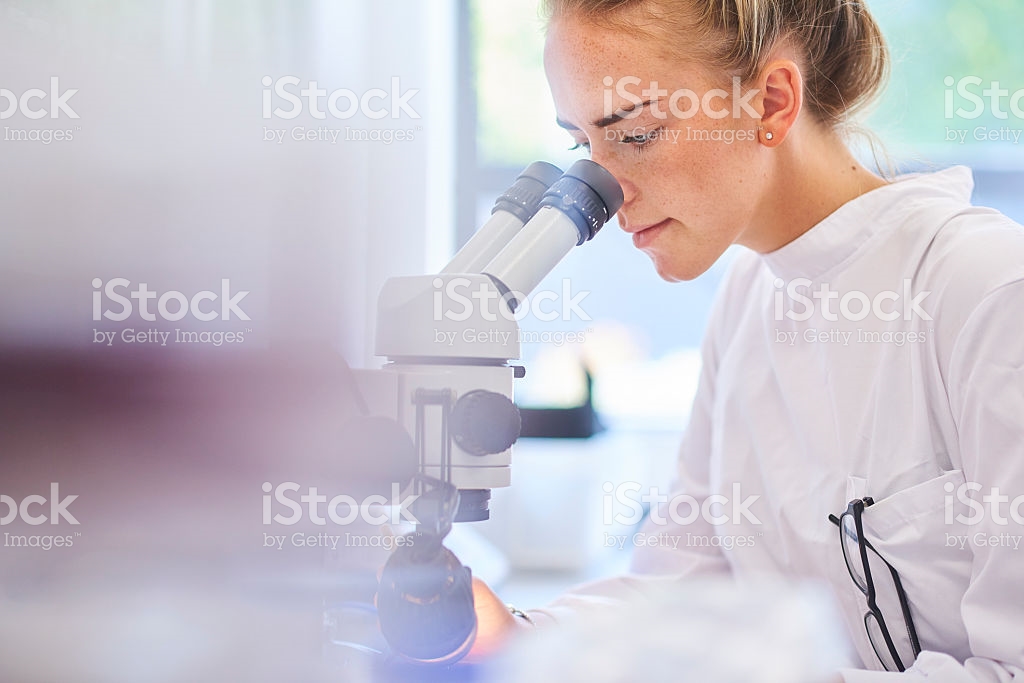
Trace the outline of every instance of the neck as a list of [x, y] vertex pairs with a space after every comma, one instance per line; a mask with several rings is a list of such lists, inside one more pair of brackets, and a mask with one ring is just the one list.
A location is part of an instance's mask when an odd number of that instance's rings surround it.
[[799, 130], [795, 127], [783, 145], [770, 151], [774, 157], [769, 179], [765, 187], [764, 199], [758, 208], [755, 221], [737, 242], [761, 253], [768, 253], [784, 246], [809, 230], [846, 203], [870, 191], [886, 185], [886, 181], [863, 167], [854, 157], [837, 133], [817, 127]]

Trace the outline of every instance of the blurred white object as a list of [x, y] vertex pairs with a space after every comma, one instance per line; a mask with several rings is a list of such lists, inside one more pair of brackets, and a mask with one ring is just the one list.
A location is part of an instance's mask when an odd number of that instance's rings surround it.
[[535, 683], [622, 683], [636, 681], [699, 681], [703, 683], [814, 683], [838, 680], [838, 670], [849, 665], [848, 650], [838, 614], [827, 591], [812, 585], [798, 586], [773, 583], [740, 587], [729, 581], [697, 581], [660, 588], [637, 600], [586, 612], [586, 618], [573, 619], [560, 626], [541, 628], [516, 642], [504, 657], [494, 663], [491, 681], [506, 682], [530, 680]]
[[507, 557], [514, 570], [575, 572], [589, 575], [609, 561], [615, 549], [606, 545], [607, 534], [627, 534], [632, 527], [616, 523], [605, 523], [604, 508], [609, 495], [605, 487], [607, 483], [635, 482], [642, 487], [656, 486], [670, 477], [680, 436], [677, 432], [632, 432], [612, 430], [588, 439], [521, 439], [515, 446], [516, 474], [512, 488], [495, 490], [491, 502], [492, 518], [478, 527]]
[[468, 566], [476, 577], [481, 579], [489, 585], [501, 585], [507, 578], [510, 570], [509, 563], [503, 552], [471, 525], [463, 524], [454, 524], [445, 541], [445, 545], [459, 558], [463, 565]]
[[697, 389], [701, 368], [700, 349], [681, 349], [654, 360], [638, 360], [610, 365], [600, 374], [595, 374], [594, 395], [595, 406], [603, 421], [611, 428], [639, 430], [680, 429], [687, 423], [690, 409]]

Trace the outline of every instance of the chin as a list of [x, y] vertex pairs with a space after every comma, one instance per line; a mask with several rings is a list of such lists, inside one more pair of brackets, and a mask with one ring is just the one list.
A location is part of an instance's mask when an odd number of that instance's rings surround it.
[[704, 273], [713, 265], [714, 261], [705, 263], [697, 261], [674, 258], [655, 252], [646, 252], [652, 261], [658, 275], [667, 282], [675, 282], [690, 281], [695, 279]]

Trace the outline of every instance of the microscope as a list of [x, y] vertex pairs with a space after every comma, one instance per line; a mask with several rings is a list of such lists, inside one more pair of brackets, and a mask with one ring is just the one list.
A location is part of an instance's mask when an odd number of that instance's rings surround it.
[[376, 600], [381, 630], [393, 652], [412, 662], [451, 663], [470, 650], [476, 633], [471, 574], [442, 543], [453, 522], [488, 520], [491, 489], [510, 486], [512, 446], [520, 434], [520, 415], [513, 401], [514, 380], [525, 376], [525, 368], [514, 363], [520, 356], [520, 335], [516, 315], [526, 298], [572, 248], [592, 239], [623, 204], [622, 189], [611, 174], [595, 162], [580, 159], [565, 172], [546, 162], [531, 163], [496, 201], [490, 218], [438, 274], [390, 278], [383, 286], [378, 298], [375, 354], [387, 359], [382, 369], [354, 371], [364, 417], [362, 429], [353, 431], [352, 449], [373, 459], [382, 484], [398, 482], [414, 491], [415, 529], [390, 557], [381, 574]]

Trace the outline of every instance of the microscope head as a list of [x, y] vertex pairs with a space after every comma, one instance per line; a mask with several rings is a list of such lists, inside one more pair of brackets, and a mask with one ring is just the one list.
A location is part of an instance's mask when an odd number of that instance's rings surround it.
[[[516, 315], [517, 307], [572, 248], [592, 239], [623, 204], [623, 192], [614, 177], [595, 162], [580, 160], [554, 180], [556, 168], [542, 162], [529, 166], [497, 201], [490, 220], [439, 274], [391, 278], [384, 284], [378, 300], [375, 353], [388, 359], [375, 382], [388, 385], [365, 393], [380, 399], [374, 410], [395, 418], [415, 440], [420, 473], [457, 486], [462, 501], [456, 521], [487, 519], [490, 489], [511, 485], [511, 446], [519, 436], [520, 419], [513, 401], [513, 379], [524, 376], [525, 369], [513, 363], [520, 357], [520, 333]], [[473, 272], [457, 272], [461, 267], [474, 268]]]

